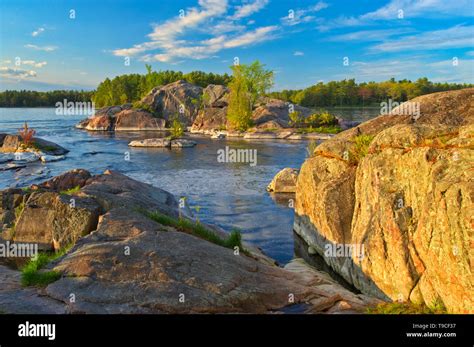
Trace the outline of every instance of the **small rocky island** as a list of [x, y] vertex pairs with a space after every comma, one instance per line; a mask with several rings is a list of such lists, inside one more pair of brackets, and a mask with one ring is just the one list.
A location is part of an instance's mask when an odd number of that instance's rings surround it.
[[[290, 116], [293, 112], [303, 119], [310, 117], [314, 113], [311, 109], [297, 105], [292, 105], [281, 100], [264, 97], [258, 99], [252, 111], [253, 127], [244, 132], [231, 130], [227, 118], [227, 112], [230, 91], [226, 86], [210, 84], [205, 88], [180, 80], [169, 84], [153, 88], [135, 107], [131, 104], [107, 107], [98, 110], [95, 115], [76, 124], [77, 128], [92, 131], [125, 131], [136, 130], [145, 131], [149, 130], [162, 131], [168, 130], [172, 120], [177, 118], [191, 133], [209, 135], [217, 138], [230, 137], [242, 137], [246, 139], [297, 140], [309, 139], [320, 140], [327, 139], [334, 135], [329, 133], [303, 132], [299, 128], [294, 128]], [[347, 122], [340, 119], [333, 118], [328, 120], [315, 121], [314, 125], [326, 124], [338, 129], [347, 129], [357, 124], [353, 122]]]
[[34, 136], [34, 130], [28, 129], [26, 122], [24, 128], [20, 131], [21, 135], [0, 133], [0, 154], [3, 154], [0, 160], [0, 171], [13, 170], [23, 167], [28, 163], [38, 161], [47, 162], [60, 160], [64, 159], [64, 155], [68, 153], [69, 151], [57, 144]]

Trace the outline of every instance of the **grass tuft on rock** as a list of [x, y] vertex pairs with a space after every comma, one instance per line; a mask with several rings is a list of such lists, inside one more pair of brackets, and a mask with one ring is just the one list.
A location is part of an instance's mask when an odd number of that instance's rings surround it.
[[44, 267], [52, 261], [57, 259], [64, 255], [71, 248], [70, 246], [62, 249], [57, 252], [53, 253], [48, 253], [46, 252], [37, 254], [37, 256], [29, 261], [21, 270], [21, 284], [26, 287], [27, 286], [46, 286], [51, 283], [57, 281], [61, 277], [61, 273], [57, 271], [41, 271]]
[[140, 210], [140, 212], [149, 218], [160, 224], [173, 227], [180, 231], [188, 233], [199, 237], [205, 240], [224, 247], [232, 249], [238, 247], [241, 252], [248, 255], [248, 251], [245, 250], [242, 245], [242, 239], [240, 231], [236, 230], [233, 230], [226, 239], [222, 239], [213, 231], [207, 228], [201, 223], [192, 221], [184, 218], [174, 218], [161, 213], [157, 211], [152, 212], [145, 210]]
[[76, 186], [67, 190], [64, 190], [59, 193], [62, 195], [73, 195], [79, 192], [81, 188], [79, 185]]
[[368, 154], [368, 150], [371, 143], [375, 136], [373, 135], [368, 135], [362, 134], [357, 136], [353, 138], [354, 144], [350, 152], [350, 157], [349, 161], [354, 164], [356, 165]]

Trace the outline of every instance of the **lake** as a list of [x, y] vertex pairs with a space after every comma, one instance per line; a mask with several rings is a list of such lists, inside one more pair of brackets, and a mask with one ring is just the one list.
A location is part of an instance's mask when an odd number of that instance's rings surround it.
[[[0, 171], [0, 189], [11, 187], [21, 187], [41, 182], [68, 170], [79, 168], [87, 169], [94, 174], [101, 173], [107, 169], [119, 171], [133, 178], [171, 192], [178, 197], [185, 196], [194, 213], [203, 222], [218, 225], [228, 231], [236, 228], [241, 230], [244, 240], [259, 247], [268, 255], [284, 265], [294, 257], [293, 210], [287, 205], [292, 196], [281, 196], [277, 198], [266, 192], [266, 187], [277, 172], [286, 167], [299, 168], [307, 156], [306, 141], [249, 141], [241, 139], [214, 140], [207, 137], [192, 136], [197, 143], [197, 147], [180, 149], [130, 148], [127, 144], [132, 140], [163, 136], [158, 132], [89, 132], [73, 128], [84, 116], [57, 116], [54, 108], [0, 108], [0, 132], [16, 133], [25, 121], [37, 132], [36, 136], [52, 141], [70, 150], [64, 160], [45, 163], [35, 162], [20, 170]], [[242, 163], [220, 163], [217, 159], [217, 151], [226, 148], [257, 150], [257, 166]], [[338, 115], [351, 120], [357, 120], [372, 116], [358, 110], [343, 109]], [[378, 109], [372, 113], [377, 114]]]

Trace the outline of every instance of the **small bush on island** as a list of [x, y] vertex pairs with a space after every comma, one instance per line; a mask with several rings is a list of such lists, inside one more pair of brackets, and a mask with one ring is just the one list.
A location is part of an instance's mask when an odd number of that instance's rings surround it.
[[290, 125], [295, 126], [299, 125], [301, 121], [300, 112], [296, 111], [289, 113]]
[[37, 132], [33, 129], [29, 128], [27, 122], [25, 122], [23, 128], [19, 130], [19, 134], [21, 138], [22, 142], [23, 145], [27, 148], [31, 146], [34, 142], [33, 143], [33, 138], [36, 133]]
[[180, 121], [178, 116], [176, 115], [171, 121], [170, 134], [171, 132], [170, 139], [177, 139], [183, 136], [184, 134], [184, 128], [185, 128], [182, 122]]
[[337, 118], [333, 115], [326, 111], [324, 111], [320, 113], [315, 113], [305, 118], [302, 122], [303, 124], [308, 126], [309, 125], [314, 127], [329, 126], [334, 126], [338, 124], [338, 122]]

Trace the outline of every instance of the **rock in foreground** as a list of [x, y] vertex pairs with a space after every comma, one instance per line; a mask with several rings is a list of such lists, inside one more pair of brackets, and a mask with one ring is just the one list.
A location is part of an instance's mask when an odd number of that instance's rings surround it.
[[[101, 210], [95, 230], [78, 240], [73, 248], [64, 256], [47, 267], [63, 273], [59, 280], [46, 287], [44, 299], [55, 299], [57, 303], [62, 303], [67, 312], [74, 313], [260, 313], [278, 311], [294, 303], [303, 303], [307, 312], [359, 312], [377, 301], [363, 295], [357, 295], [347, 291], [324, 274], [310, 268], [302, 263], [295, 263], [286, 270], [272, 265], [250, 251], [248, 255], [207, 241], [196, 236], [156, 222], [143, 214], [143, 210], [157, 210], [173, 219], [181, 215], [186, 218], [186, 210], [180, 210], [176, 199], [170, 194], [158, 188], [138, 182], [118, 173], [108, 171], [102, 175], [88, 177], [83, 171], [78, 171], [78, 178], [73, 180], [74, 174], [67, 173], [40, 186], [51, 191], [64, 186], [66, 182], [83, 184], [74, 196], [92, 200], [99, 205]], [[21, 311], [23, 306], [8, 300], [11, 293], [0, 287], [0, 310], [7, 312]], [[54, 304], [49, 313], [55, 313], [62, 310]], [[16, 274], [6, 273], [7, 282]], [[22, 297], [22, 289], [17, 289], [16, 296]], [[69, 301], [72, 293], [75, 297], [75, 303]], [[57, 206], [51, 206], [51, 213]]]

